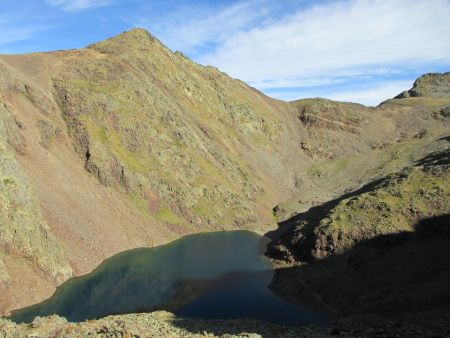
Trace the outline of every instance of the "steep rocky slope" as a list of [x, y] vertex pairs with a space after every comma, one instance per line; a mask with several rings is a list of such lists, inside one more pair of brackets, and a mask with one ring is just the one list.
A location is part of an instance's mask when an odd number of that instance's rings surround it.
[[267, 180], [269, 171], [258, 152], [266, 153], [270, 151], [280, 154], [280, 162], [283, 157], [276, 144], [282, 136], [281, 116], [276, 112], [282, 108], [282, 103], [271, 100], [256, 92], [241, 82], [232, 80], [213, 68], [206, 68], [195, 64], [179, 53], [172, 53], [146, 32], [137, 30], [91, 46], [85, 52], [89, 57], [64, 60], [63, 71], [54, 81], [57, 98], [78, 154], [85, 162], [85, 166], [103, 185], [114, 187], [128, 194], [133, 203], [145, 213], [179, 228], [201, 227], [208, 224], [214, 227], [261, 227], [272, 222], [265, 211], [257, 209], [275, 188], [269, 186]]
[[[320, 99], [308, 99], [288, 103], [273, 99], [213, 68], [196, 64], [179, 52], [173, 53], [145, 30], [136, 29], [83, 49], [24, 55], [0, 55], [0, 176], [0, 205], [2, 209], [0, 228], [0, 309], [3, 313], [47, 298], [61, 282], [71, 276], [85, 273], [113, 254], [130, 248], [157, 245], [188, 233], [218, 229], [251, 229], [262, 233], [276, 228], [276, 223], [354, 190], [373, 180], [401, 170], [437, 148], [437, 140], [448, 134], [450, 98], [445, 95], [449, 74], [427, 75], [415, 83], [419, 94], [387, 101], [377, 108]], [[332, 246], [344, 250], [348, 247], [332, 242]], [[285, 236], [283, 245], [291, 240]]]

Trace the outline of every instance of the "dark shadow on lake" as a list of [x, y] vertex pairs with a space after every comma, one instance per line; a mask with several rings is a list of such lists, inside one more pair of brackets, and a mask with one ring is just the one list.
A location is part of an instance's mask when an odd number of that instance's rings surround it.
[[168, 244], [153, 248], [143, 248], [131, 250], [118, 254], [106, 260], [89, 274], [71, 279], [59, 287], [52, 297], [41, 303], [12, 312], [11, 319], [17, 322], [30, 322], [37, 316], [44, 316], [55, 314], [65, 317], [70, 321], [81, 321], [100, 318], [107, 315], [168, 310], [179, 316], [187, 317], [217, 319], [244, 318], [258, 318], [282, 325], [303, 325], [313, 323], [319, 324], [328, 322], [325, 316], [300, 306], [289, 303], [273, 295], [267, 288], [273, 276], [273, 270], [270, 263], [263, 255], [269, 239], [248, 231], [233, 231], [197, 234], [184, 237]]

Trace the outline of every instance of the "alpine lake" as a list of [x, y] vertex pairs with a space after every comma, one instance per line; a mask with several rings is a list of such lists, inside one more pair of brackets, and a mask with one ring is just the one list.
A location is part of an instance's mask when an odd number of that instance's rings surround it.
[[151, 248], [141, 248], [125, 251], [107, 259], [91, 272], [85, 275], [69, 279], [56, 290], [52, 297], [40, 303], [12, 312], [10, 319], [16, 322], [31, 322], [37, 316], [45, 316], [56, 314], [74, 322], [100, 318], [110, 315], [167, 310], [181, 317], [215, 319], [257, 318], [277, 324], [292, 326], [327, 323], [327, 317], [310, 309], [284, 301], [273, 294], [268, 288], [274, 273], [273, 267], [264, 254], [269, 239], [249, 231], [221, 231], [189, 235], [164, 245]]

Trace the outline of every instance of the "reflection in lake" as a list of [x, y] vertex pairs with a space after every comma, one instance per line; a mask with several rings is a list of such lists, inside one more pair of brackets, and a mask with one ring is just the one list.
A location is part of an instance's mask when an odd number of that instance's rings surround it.
[[270, 263], [262, 255], [269, 240], [249, 231], [232, 231], [196, 234], [184, 237], [168, 244], [152, 248], [143, 248], [126, 251], [106, 260], [89, 274], [71, 279], [59, 287], [53, 296], [44, 302], [12, 312], [11, 320], [29, 322], [35, 317], [57, 314], [71, 321], [80, 321], [99, 318], [112, 314], [118, 314], [164, 310], [169, 310], [180, 316], [225, 319], [232, 318], [255, 317], [276, 323], [288, 325], [299, 325], [325, 322], [323, 316], [301, 307], [286, 302], [274, 296], [267, 288], [273, 276], [273, 271]]

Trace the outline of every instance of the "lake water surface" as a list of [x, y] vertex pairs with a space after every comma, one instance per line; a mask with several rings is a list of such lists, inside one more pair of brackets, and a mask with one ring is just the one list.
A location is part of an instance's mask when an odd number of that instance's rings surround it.
[[179, 316], [228, 319], [233, 318], [258, 318], [278, 324], [291, 325], [319, 324], [326, 322], [325, 316], [299, 306], [287, 302], [273, 295], [267, 288], [274, 274], [271, 264], [263, 255], [269, 239], [248, 231], [223, 231], [190, 235], [167, 244], [153, 248], [141, 248], [122, 252], [106, 260], [90, 273], [86, 275], [70, 279], [58, 288], [52, 297], [41, 303], [12, 312], [11, 319], [17, 322], [31, 322], [35, 316], [60, 315], [71, 321], [79, 321], [101, 318], [107, 315], [168, 310]]

